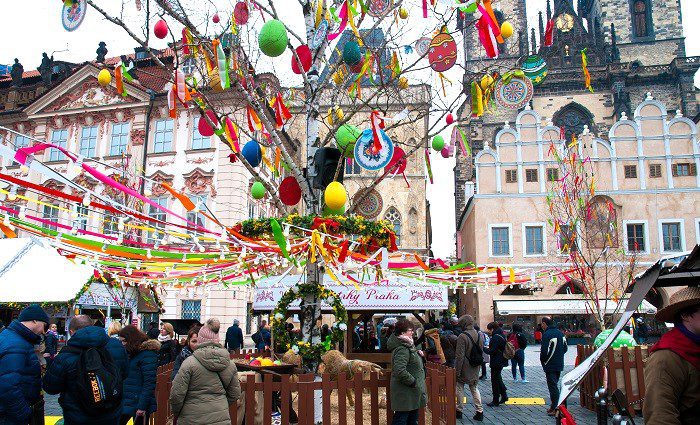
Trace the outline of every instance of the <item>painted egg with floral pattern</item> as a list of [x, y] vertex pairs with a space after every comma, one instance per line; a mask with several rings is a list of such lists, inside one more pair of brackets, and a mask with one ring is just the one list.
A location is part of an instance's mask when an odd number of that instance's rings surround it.
[[431, 67], [434, 71], [441, 72], [447, 71], [455, 65], [457, 58], [457, 47], [456, 43], [451, 35], [444, 33], [440, 33], [433, 38], [429, 46], [428, 59]]

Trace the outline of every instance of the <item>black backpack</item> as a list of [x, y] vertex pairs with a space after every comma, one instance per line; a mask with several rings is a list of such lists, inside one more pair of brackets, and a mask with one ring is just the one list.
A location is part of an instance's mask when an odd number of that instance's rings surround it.
[[61, 352], [76, 353], [79, 357], [76, 370], [75, 380], [79, 401], [85, 413], [94, 417], [120, 409], [123, 393], [123, 379], [111, 356], [104, 346], [83, 349], [66, 345]]
[[463, 333], [468, 337], [472, 344], [470, 351], [467, 354], [467, 359], [470, 365], [473, 367], [481, 366], [484, 362], [483, 352], [482, 348], [478, 346], [478, 342], [480, 339], [480, 334], [477, 333], [477, 341], [475, 342], [469, 333], [465, 332]]

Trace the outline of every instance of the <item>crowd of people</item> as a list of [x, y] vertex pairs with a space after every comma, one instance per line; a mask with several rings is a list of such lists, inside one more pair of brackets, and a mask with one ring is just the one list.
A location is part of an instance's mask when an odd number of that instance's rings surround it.
[[[87, 315], [76, 315], [70, 321], [68, 330], [70, 337], [65, 346], [59, 350], [55, 324], [51, 324], [48, 315], [37, 305], [30, 305], [20, 312], [19, 316], [0, 332], [0, 425], [23, 425], [44, 422], [41, 389], [48, 394], [57, 394], [65, 425], [123, 425], [131, 421], [136, 425], [145, 425], [157, 408], [155, 393], [158, 366], [173, 362], [170, 405], [175, 423], [182, 425], [230, 424], [229, 407], [242, 396], [236, 367], [230, 359], [229, 350], [220, 344], [220, 322], [212, 317], [204, 325], [191, 327], [182, 346], [175, 338], [173, 326], [165, 322], [153, 332], [153, 325], [147, 334], [134, 325], [123, 326], [113, 321], [106, 331]], [[242, 334], [235, 331], [236, 324], [228, 331], [225, 344], [234, 349], [242, 345]]]
[[[380, 345], [392, 352], [391, 406], [400, 414], [394, 416], [394, 425], [417, 424], [418, 410], [426, 405], [427, 399], [424, 386], [418, 385], [425, 379], [422, 362], [431, 361], [455, 368], [457, 381], [456, 396], [457, 403], [456, 408], [458, 418], [463, 418], [465, 389], [469, 391], [475, 411], [473, 421], [484, 421], [484, 411], [478, 381], [487, 379], [486, 364], [490, 369], [492, 400], [485, 405], [495, 408], [508, 401], [507, 388], [502, 377], [502, 370], [511, 365], [513, 381], [527, 383], [525, 372], [525, 350], [529, 340], [518, 323], [512, 324], [510, 333], [506, 333], [503, 323], [492, 322], [487, 325], [486, 332], [481, 331], [470, 314], [458, 318], [454, 316], [439, 325], [426, 324], [416, 332], [416, 326], [406, 318], [385, 320], [381, 332]], [[559, 395], [558, 382], [564, 367], [564, 356], [567, 350], [566, 341], [563, 334], [548, 316], [541, 320], [542, 331], [540, 360], [546, 377], [551, 400], [547, 415], [554, 416]]]

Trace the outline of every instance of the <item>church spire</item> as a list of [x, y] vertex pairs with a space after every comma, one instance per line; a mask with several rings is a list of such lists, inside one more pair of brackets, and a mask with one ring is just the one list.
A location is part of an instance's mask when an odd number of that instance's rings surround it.
[[540, 40], [544, 39], [544, 31], [543, 16], [542, 11], [539, 11], [538, 14], [538, 23]]
[[552, 17], [551, 5], [550, 0], [547, 0], [546, 5], [546, 11], [547, 21], [549, 21]]
[[536, 36], [535, 29], [533, 28], [531, 28], [531, 50], [532, 54], [536, 54], [537, 52]]
[[616, 34], [615, 27], [614, 23], [611, 23], [611, 61], [614, 62], [619, 62], [620, 60], [620, 52], [618, 46], [617, 48]]

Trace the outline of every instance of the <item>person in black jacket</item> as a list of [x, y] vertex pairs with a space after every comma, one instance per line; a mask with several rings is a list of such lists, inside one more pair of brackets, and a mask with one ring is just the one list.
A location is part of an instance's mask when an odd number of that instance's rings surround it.
[[58, 351], [58, 341], [57, 324], [51, 324], [44, 338], [44, 345], [45, 347], [43, 355], [47, 363], [47, 370], [50, 366]]
[[554, 417], [560, 393], [558, 385], [559, 379], [564, 367], [564, 356], [568, 349], [567, 342], [563, 334], [554, 324], [550, 317], [544, 317], [541, 321], [542, 327], [544, 331], [541, 344], [540, 360], [545, 374], [551, 401], [547, 414]]
[[521, 379], [523, 383], [527, 383], [525, 375], [525, 349], [527, 345], [527, 341], [521, 325], [517, 323], [512, 323], [512, 331], [508, 338], [508, 342], [512, 343], [515, 349], [515, 356], [510, 360], [511, 364], [513, 380], [517, 383], [517, 370], [519, 367]]
[[63, 412], [64, 424], [68, 425], [85, 424], [117, 425], [122, 412], [120, 407], [97, 416], [92, 412], [87, 412], [80, 401], [81, 394], [78, 388], [76, 377], [80, 359], [80, 353], [71, 349], [83, 350], [94, 348], [104, 347], [117, 369], [122, 381], [126, 379], [129, 365], [126, 351], [118, 339], [108, 337], [103, 328], [92, 325], [92, 319], [86, 315], [77, 315], [70, 320], [69, 331], [71, 337], [67, 343], [68, 349], [63, 348], [48, 368], [43, 380], [43, 388], [49, 394], [61, 394], [58, 400]]
[[174, 328], [172, 324], [168, 323], [163, 323], [159, 334], [157, 338], [161, 345], [158, 354], [158, 366], [165, 365], [174, 361], [179, 352], [179, 344], [174, 338]]
[[122, 416], [119, 424], [126, 425], [132, 418], [135, 425], [148, 423], [149, 417], [157, 408], [155, 393], [157, 374], [158, 353], [160, 348], [160, 343], [156, 340], [149, 339], [147, 335], [135, 326], [129, 325], [120, 330], [119, 335], [129, 356], [129, 371], [123, 386]]
[[12, 321], [0, 335], [0, 424], [6, 425], [27, 424], [35, 413], [35, 406], [41, 399], [41, 368], [34, 347], [39, 343], [49, 321], [48, 315], [37, 305], [30, 305], [21, 312], [16, 320]]
[[491, 381], [492, 386], [493, 400], [486, 404], [491, 407], [496, 407], [508, 400], [507, 389], [503, 381], [501, 373], [504, 367], [508, 366], [508, 361], [504, 356], [504, 352], [506, 344], [506, 338], [502, 329], [497, 322], [492, 322], [487, 325], [487, 329], [491, 336], [489, 348], [484, 347], [484, 352], [490, 355]]
[[160, 333], [157, 322], [150, 322], [149, 324], [149, 328], [147, 332], [147, 335], [149, 339], [157, 339]]
[[240, 328], [238, 319], [234, 319], [232, 326], [227, 329], [224, 345], [224, 347], [230, 351], [234, 351], [242, 349], [244, 341], [242, 330]]

